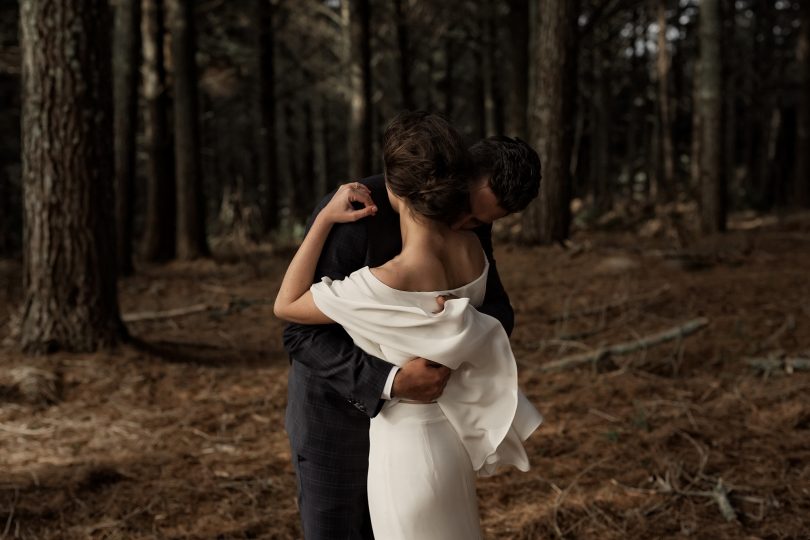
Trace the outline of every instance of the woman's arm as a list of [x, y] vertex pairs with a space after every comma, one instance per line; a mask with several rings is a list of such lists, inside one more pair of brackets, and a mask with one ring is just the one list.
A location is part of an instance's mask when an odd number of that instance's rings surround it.
[[[289, 265], [281, 284], [274, 306], [274, 312], [277, 317], [292, 322], [303, 324], [328, 324], [334, 322], [321, 312], [315, 304], [309, 289], [313, 281], [316, 266], [325, 242], [334, 224], [355, 221], [376, 213], [377, 209], [371, 198], [369, 188], [356, 182], [341, 186], [330, 201], [315, 218], [310, 229]], [[356, 211], [351, 203], [361, 203], [364, 207]]]

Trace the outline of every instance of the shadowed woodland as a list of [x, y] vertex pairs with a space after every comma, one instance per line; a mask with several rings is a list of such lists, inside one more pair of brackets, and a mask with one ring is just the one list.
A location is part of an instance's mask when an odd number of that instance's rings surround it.
[[288, 362], [271, 308], [281, 277], [314, 205], [336, 185], [381, 172], [380, 139], [386, 124], [399, 110], [421, 108], [441, 113], [472, 141], [497, 133], [518, 136], [536, 148], [544, 165], [541, 195], [525, 212], [497, 221], [495, 257], [517, 317], [512, 341], [525, 392], [547, 419], [527, 443], [531, 472], [510, 472], [478, 482], [479, 501], [487, 539], [806, 538], [810, 529], [810, 198], [810, 2], [786, 0], [391, 0], [11, 0], [0, 3], [0, 453], [0, 538], [301, 538], [289, 446], [283, 428]]

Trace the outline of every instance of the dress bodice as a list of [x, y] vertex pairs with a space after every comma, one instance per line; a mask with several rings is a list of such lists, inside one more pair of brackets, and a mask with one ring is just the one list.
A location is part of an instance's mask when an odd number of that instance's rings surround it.
[[[429, 359], [455, 370], [437, 402], [467, 449], [474, 469], [481, 474], [492, 474], [499, 465], [511, 464], [522, 470], [528, 470], [528, 459], [521, 443], [542, 422], [542, 417], [518, 389], [517, 368], [507, 334], [498, 320], [474, 309], [483, 302], [489, 268], [488, 263], [479, 278], [454, 290], [417, 292], [397, 290], [384, 284], [366, 266], [342, 280], [323, 279], [311, 287], [314, 302], [324, 314], [344, 328], [358, 346], [367, 353], [401, 367], [414, 356]], [[436, 313], [436, 295], [451, 294], [458, 298], [448, 300], [441, 312]], [[397, 406], [392, 400], [386, 408]]]
[[[483, 303], [486, 291], [487, 276], [489, 268], [489, 261], [485, 258], [485, 266], [481, 275], [473, 281], [454, 289], [439, 291], [404, 291], [390, 287], [376, 277], [367, 266], [360, 270], [367, 282], [375, 288], [376, 295], [393, 304], [418, 307], [427, 314], [435, 313], [438, 308], [436, 298], [441, 295], [450, 295], [457, 298], [468, 298], [471, 305], [478, 307]], [[393, 349], [383, 346], [381, 347], [387, 361], [398, 365], [402, 365], [413, 357], [413, 352]]]

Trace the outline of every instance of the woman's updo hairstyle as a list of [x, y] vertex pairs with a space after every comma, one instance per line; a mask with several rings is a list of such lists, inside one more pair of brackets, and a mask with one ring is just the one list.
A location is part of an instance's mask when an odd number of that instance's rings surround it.
[[425, 111], [401, 112], [387, 126], [383, 142], [384, 171], [386, 183], [393, 193], [404, 199], [415, 214], [450, 225], [469, 209], [469, 183], [472, 169], [470, 156], [461, 136], [446, 120], [439, 116]]

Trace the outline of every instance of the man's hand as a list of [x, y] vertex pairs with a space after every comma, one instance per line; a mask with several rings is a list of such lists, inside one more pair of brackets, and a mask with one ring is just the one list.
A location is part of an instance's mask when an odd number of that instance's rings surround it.
[[428, 402], [436, 400], [442, 393], [452, 372], [449, 368], [422, 358], [416, 358], [407, 363], [396, 373], [392, 387], [391, 396], [393, 397], [415, 401]]

